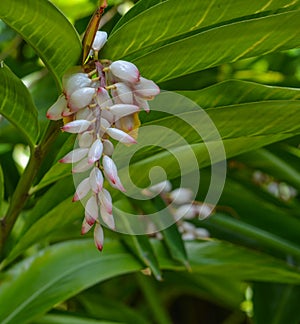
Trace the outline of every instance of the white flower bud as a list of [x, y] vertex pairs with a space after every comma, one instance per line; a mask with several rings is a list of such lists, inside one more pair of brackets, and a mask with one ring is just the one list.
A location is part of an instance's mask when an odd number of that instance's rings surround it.
[[82, 199], [87, 195], [91, 188], [89, 180], [89, 178], [85, 178], [85, 179], [81, 181], [77, 187], [75, 194], [73, 198], [73, 200], [74, 202]]
[[61, 129], [64, 131], [71, 133], [81, 133], [85, 131], [90, 127], [91, 123], [90, 121], [84, 120], [75, 120], [73, 121], [68, 123], [64, 125]]
[[47, 112], [46, 117], [51, 120], [57, 120], [62, 119], [62, 115], [63, 111], [67, 108], [67, 102], [64, 95], [60, 95], [56, 102], [49, 108]]
[[88, 163], [88, 159], [86, 158], [84, 158], [84, 159], [77, 163], [72, 169], [72, 173], [80, 173], [84, 172], [88, 170], [92, 167], [92, 165]]
[[83, 73], [76, 73], [74, 74], [68, 74], [63, 77], [63, 88], [68, 98], [74, 91], [84, 87], [88, 87], [91, 85], [92, 81], [88, 76], [87, 74]]
[[102, 160], [104, 172], [104, 174], [108, 181], [112, 184], [118, 189], [122, 191], [125, 191], [124, 187], [122, 185], [120, 180], [118, 176], [117, 168], [114, 162], [110, 157], [105, 155]]
[[103, 47], [107, 40], [107, 33], [103, 31], [97, 31], [92, 45], [92, 49], [95, 51], [98, 51]]
[[134, 103], [133, 102], [133, 96], [131, 88], [129, 86], [122, 82], [114, 83], [115, 89], [112, 89], [112, 94], [114, 98], [114, 101], [117, 97], [118, 101], [125, 103], [130, 104]]
[[85, 132], [81, 134], [78, 134], [79, 146], [82, 148], [88, 148], [92, 145], [94, 137], [92, 132]]
[[105, 209], [103, 205], [101, 205], [100, 208], [100, 213], [101, 217], [104, 222], [110, 229], [114, 230], [115, 228], [115, 224], [114, 219], [112, 214], [108, 213], [106, 209]]
[[170, 193], [170, 199], [175, 203], [181, 205], [179, 204], [184, 204], [192, 201], [193, 196], [193, 192], [189, 189], [185, 188], [178, 188], [176, 189]]
[[114, 151], [114, 147], [112, 143], [108, 140], [103, 140], [103, 154], [110, 156], [112, 155]]
[[91, 188], [93, 192], [98, 193], [102, 190], [103, 186], [103, 181], [104, 181], [102, 173], [99, 169], [98, 167], [94, 167], [90, 173], [89, 180]]
[[72, 93], [68, 102], [68, 105], [71, 111], [76, 111], [89, 105], [91, 102], [96, 92], [96, 89], [89, 87], [84, 87], [82, 88], [77, 90]]
[[84, 217], [81, 230], [81, 234], [83, 235], [87, 233], [92, 227], [92, 225], [89, 225], [86, 220]]
[[70, 152], [61, 159], [58, 161], [61, 163], [75, 163], [81, 160], [86, 156], [87, 156], [89, 149], [85, 148], [79, 148], [75, 149]]
[[103, 230], [100, 224], [98, 223], [96, 223], [94, 230], [94, 241], [96, 246], [99, 251], [102, 251], [103, 248], [104, 236]]
[[107, 128], [106, 132], [109, 136], [118, 141], [122, 143], [128, 144], [132, 144], [136, 143], [136, 140], [128, 134], [119, 129], [115, 128]]
[[134, 98], [135, 103], [142, 109], [144, 109], [148, 114], [150, 111], [150, 107], [148, 102], [147, 101], [147, 100], [140, 98], [141, 97], [135, 95]]
[[102, 155], [103, 149], [103, 145], [101, 140], [100, 139], [96, 139], [92, 145], [88, 153], [88, 163], [91, 164], [92, 164], [100, 159]]
[[140, 74], [136, 66], [133, 64], [129, 62], [121, 60], [120, 60], [113, 62], [110, 66], [111, 73], [116, 77], [123, 81], [126, 81], [132, 83], [136, 83], [138, 82], [140, 78]]
[[139, 111], [139, 107], [135, 105], [127, 104], [118, 104], [111, 106], [109, 109], [116, 117], [120, 118], [125, 116], [130, 115], [134, 113]]
[[101, 87], [99, 87], [97, 91], [96, 101], [99, 106], [102, 107], [107, 107], [113, 105], [112, 101], [107, 90], [105, 88]]
[[93, 220], [97, 220], [98, 216], [99, 209], [98, 208], [97, 200], [95, 196], [91, 196], [88, 200], [85, 207], [85, 214], [88, 214], [87, 221], [90, 225], [89, 218], [90, 216]]
[[98, 193], [98, 197], [100, 201], [100, 204], [103, 205], [107, 212], [110, 214], [112, 213], [112, 199], [110, 194], [105, 188]]
[[134, 93], [139, 96], [145, 99], [152, 99], [152, 98], [160, 93], [160, 88], [151, 80], [145, 79], [147, 78], [140, 77], [140, 81], [134, 85]]

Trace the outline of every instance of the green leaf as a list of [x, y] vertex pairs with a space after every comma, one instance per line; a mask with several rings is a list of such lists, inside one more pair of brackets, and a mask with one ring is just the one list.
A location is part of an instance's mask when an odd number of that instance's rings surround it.
[[[1, 284], [0, 300], [1, 306], [0, 319], [1, 323], [14, 323], [19, 322], [26, 323], [37, 315], [41, 315], [52, 307], [57, 303], [73, 296], [80, 291], [97, 283], [112, 277], [122, 274], [139, 270], [142, 266], [117, 243], [109, 243], [105, 245], [104, 252], [100, 254], [95, 247], [92, 240], [85, 241], [73, 241], [64, 243], [45, 250], [26, 260], [7, 273]], [[14, 293], [18, 290], [18, 294]]]
[[0, 163], [0, 210], [1, 212], [1, 207], [4, 197], [4, 180], [3, 171]]
[[139, 235], [135, 236], [131, 235], [127, 235], [123, 237], [125, 244], [129, 246], [139, 258], [151, 271], [156, 279], [160, 281], [162, 280], [162, 276], [157, 259], [155, 255], [151, 244], [148, 237], [144, 235]]
[[[134, 256], [124, 249], [117, 241], [105, 243], [104, 251], [100, 254], [96, 249], [92, 240], [83, 240], [79, 241], [70, 241], [52, 246], [17, 264], [10, 270], [4, 273], [1, 279], [0, 301], [1, 307], [0, 320], [3, 324], [20, 322], [26, 323], [37, 316], [41, 315], [58, 303], [99, 282], [122, 274], [141, 270], [141, 266]], [[224, 278], [232, 278], [242, 280], [259, 280], [300, 284], [300, 273], [298, 269], [263, 254], [222, 242], [208, 242], [204, 243], [192, 242], [186, 244], [190, 263], [194, 273], [218, 275]], [[162, 269], [181, 270], [184, 268], [170, 259], [163, 244], [156, 241], [154, 245]]]
[[37, 110], [27, 89], [20, 79], [11, 72], [10, 69], [0, 62], [0, 77], [1, 81], [0, 88], [0, 96], [1, 100], [0, 109], [0, 113], [9, 121], [16, 126], [17, 130], [23, 134], [30, 145], [33, 146], [37, 139], [39, 131], [37, 116]]
[[24, 38], [28, 44], [32, 46], [56, 79], [57, 83], [60, 84], [62, 75], [69, 67], [77, 64], [81, 54], [81, 44], [79, 36], [74, 28], [66, 18], [50, 1], [42, 0], [37, 1], [33, 0], [24, 1], [12, 0], [8, 2], [4, 1], [0, 1], [0, 18]]
[[298, 308], [299, 304], [300, 292], [300, 288], [299, 286], [268, 283], [255, 283], [253, 286], [253, 293], [254, 315], [255, 323], [260, 324], [268, 323], [273, 324], [279, 324], [284, 323], [295, 324], [299, 323], [300, 317], [300, 313]]
[[[164, 81], [222, 64], [226, 62], [233, 62], [240, 59], [286, 49], [298, 47], [300, 43], [300, 34], [296, 22], [300, 16], [300, 12], [294, 9], [292, 1], [253, 1], [250, 5], [241, 0], [237, 2], [233, 1], [226, 2], [220, 1], [191, 2], [186, 4], [179, 0], [170, 0], [154, 6], [131, 19], [112, 34], [103, 52], [103, 56], [114, 60], [122, 58], [133, 61], [139, 68], [142, 74], [158, 82]], [[291, 10], [291, 11], [275, 14], [273, 12]], [[192, 56], [187, 53], [194, 53]], [[183, 20], [181, 24], [177, 22]]]
[[102, 320], [85, 317], [83, 317], [76, 315], [77, 316], [58, 314], [48, 314], [41, 317], [37, 319], [39, 320], [31, 322], [32, 324], [36, 323], [37, 324], [58, 324], [56, 323], [63, 324], [117, 324], [121, 322], [102, 321]]

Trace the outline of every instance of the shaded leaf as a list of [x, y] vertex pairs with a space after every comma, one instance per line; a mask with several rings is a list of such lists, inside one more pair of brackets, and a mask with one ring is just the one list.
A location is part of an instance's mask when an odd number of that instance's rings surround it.
[[9, 121], [16, 126], [17, 130], [21, 132], [25, 137], [30, 145], [33, 146], [37, 139], [39, 131], [37, 116], [37, 111], [30, 95], [27, 89], [20, 79], [11, 72], [11, 70], [2, 63], [0, 67], [0, 77], [1, 81], [0, 88], [0, 96], [1, 100], [0, 109], [0, 113]]
[[60, 84], [62, 75], [69, 67], [77, 64], [81, 53], [81, 45], [79, 36], [74, 28], [58, 9], [49, 1], [43, 0], [37, 1], [33, 0], [25, 1], [12, 0], [8, 2], [4, 1], [0, 1], [0, 18], [24, 38], [28, 44], [32, 46], [56, 79], [57, 83]]

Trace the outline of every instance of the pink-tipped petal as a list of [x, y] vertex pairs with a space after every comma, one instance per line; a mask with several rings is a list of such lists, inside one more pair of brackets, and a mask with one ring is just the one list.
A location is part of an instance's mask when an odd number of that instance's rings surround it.
[[127, 104], [118, 104], [111, 106], [109, 109], [116, 117], [120, 118], [125, 116], [130, 115], [134, 113], [139, 111], [139, 107], [135, 105]]
[[92, 45], [92, 49], [95, 51], [98, 51], [103, 47], [107, 40], [107, 33], [103, 31], [97, 31]]
[[86, 196], [91, 189], [90, 182], [89, 183], [89, 178], [85, 178], [85, 179], [81, 181], [77, 187], [76, 191], [74, 195], [73, 200], [74, 202], [82, 199]]
[[152, 98], [160, 93], [160, 88], [151, 80], [141, 77], [139, 82], [134, 85], [134, 94], [139, 96], [145, 99], [152, 99]]
[[94, 230], [94, 241], [96, 246], [99, 251], [102, 251], [103, 248], [104, 236], [103, 230], [100, 224], [98, 223], [96, 223]]
[[75, 163], [81, 160], [86, 156], [87, 156], [89, 149], [87, 148], [77, 148], [70, 152], [61, 159], [58, 161], [61, 163]]
[[88, 200], [85, 206], [85, 214], [89, 216], [86, 220], [90, 225], [89, 218], [91, 218], [97, 221], [99, 211], [98, 207], [98, 203], [96, 198], [93, 194]]
[[92, 168], [92, 165], [88, 163], [88, 159], [86, 158], [83, 159], [76, 164], [72, 169], [72, 173], [81, 173], [86, 171]]
[[112, 212], [112, 199], [110, 193], [105, 189], [104, 189], [99, 192], [98, 197], [100, 201], [100, 205], [104, 206], [104, 207], [109, 214], [113, 213]]
[[107, 107], [112, 105], [113, 104], [108, 92], [105, 88], [101, 87], [99, 87], [97, 91], [96, 101], [99, 106], [102, 107]]
[[67, 108], [67, 102], [64, 95], [60, 95], [56, 102], [49, 108], [46, 115], [48, 119], [53, 120], [57, 120], [62, 119], [62, 115], [63, 111]]
[[97, 161], [101, 158], [103, 150], [103, 145], [101, 140], [100, 139], [96, 139], [89, 150], [88, 155], [88, 163], [91, 164], [95, 163]]
[[112, 214], [108, 213], [104, 206], [102, 204], [100, 207], [100, 214], [103, 221], [110, 229], [114, 230], [115, 228], [115, 224], [114, 219]]
[[104, 181], [102, 173], [98, 167], [94, 167], [91, 172], [89, 178], [90, 185], [92, 189], [93, 192], [98, 193], [102, 190], [103, 186], [103, 181]]
[[81, 229], [81, 235], [83, 235], [87, 233], [92, 227], [92, 225], [88, 224], [85, 218], [84, 217]]
[[75, 120], [65, 124], [62, 128], [62, 130], [71, 133], [81, 133], [85, 131], [90, 127], [91, 123], [90, 121], [84, 120]]
[[135, 144], [136, 142], [136, 140], [128, 134], [119, 129], [115, 128], [107, 128], [106, 132], [109, 136], [118, 141], [125, 144]]
[[140, 74], [136, 66], [133, 64], [129, 62], [121, 60], [120, 60], [113, 62], [110, 66], [110, 70], [113, 75], [123, 81], [126, 81], [132, 83], [137, 83], [140, 79]]

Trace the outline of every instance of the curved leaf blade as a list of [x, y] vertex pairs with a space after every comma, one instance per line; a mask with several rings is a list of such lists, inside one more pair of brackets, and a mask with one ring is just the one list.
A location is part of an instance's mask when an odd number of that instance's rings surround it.
[[30, 145], [33, 146], [36, 142], [38, 136], [39, 130], [37, 115], [37, 111], [30, 94], [26, 87], [18, 77], [12, 73], [10, 69], [2, 63], [0, 67], [0, 77], [1, 81], [0, 86], [0, 96], [1, 100], [0, 109], [0, 113], [8, 120], [17, 127], [17, 128], [25, 137]]
[[[0, 319], [3, 324], [20, 322], [25, 323], [37, 316], [43, 314], [56, 304], [99, 282], [118, 275], [141, 270], [142, 266], [135, 257], [117, 242], [106, 242], [104, 252], [100, 255], [94, 246], [92, 240], [83, 240], [79, 241], [71, 241], [54, 245], [21, 262], [5, 273], [1, 284], [0, 297], [1, 310]], [[300, 274], [297, 269], [266, 255], [258, 253], [223, 242], [209, 242], [203, 243], [194, 242], [186, 244], [189, 259], [193, 272], [212, 275], [219, 275], [241, 280], [259, 280], [300, 284]], [[154, 242], [155, 249], [162, 269], [183, 270], [182, 266], [180, 267], [169, 258], [167, 250], [161, 242]]]
[[66, 18], [50, 1], [42, 0], [38, 1], [32, 0], [24, 1], [12, 0], [8, 2], [4, 1], [0, 1], [0, 18], [24, 38], [36, 51], [50, 71], [52, 72], [59, 85], [61, 77], [65, 71], [69, 67], [77, 64], [81, 54], [81, 44], [79, 36], [74, 28]]

